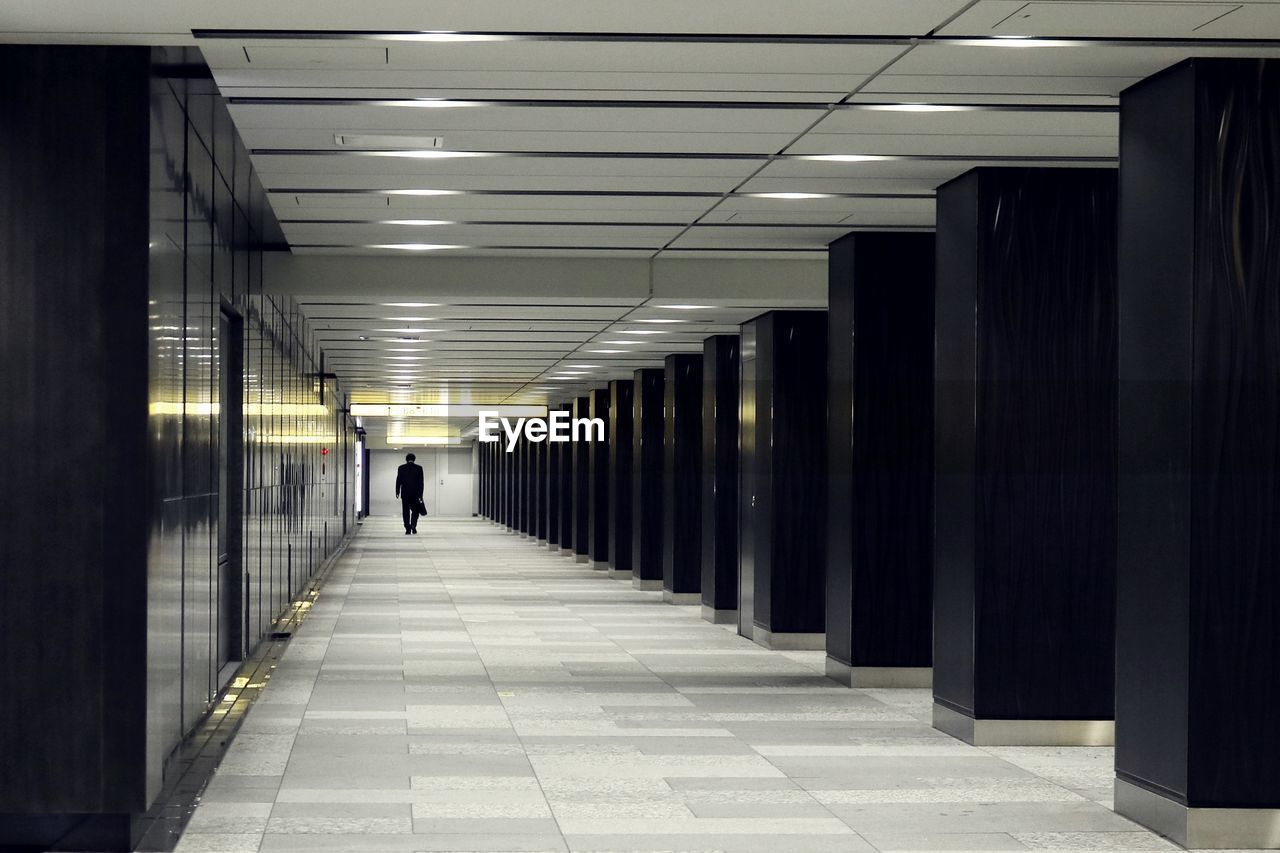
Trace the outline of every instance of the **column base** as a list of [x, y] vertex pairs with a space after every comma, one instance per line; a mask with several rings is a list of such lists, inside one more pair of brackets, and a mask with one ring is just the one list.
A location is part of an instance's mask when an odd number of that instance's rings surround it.
[[737, 624], [739, 616], [737, 609], [718, 609], [710, 607], [702, 604], [701, 614], [703, 619], [714, 624]]
[[538, 537], [537, 542], [538, 547], [545, 547], [547, 543], [545, 537]]
[[574, 556], [577, 563], [589, 563], [590, 561], [589, 555], [575, 552]]
[[632, 575], [632, 584], [634, 588], [645, 591], [662, 591], [663, 588], [661, 579], [645, 579]]
[[678, 593], [664, 589], [663, 594], [663, 598], [664, 602], [676, 605], [684, 606], [697, 605], [701, 605], [701, 593]]
[[594, 561], [590, 561], [591, 567], [594, 571], [607, 572], [609, 568], [609, 565], [607, 561], [602, 561], [596, 560]]
[[546, 546], [549, 550], [553, 552], [557, 552], [560, 550], [560, 546], [558, 542], [547, 541]]
[[826, 650], [826, 640], [825, 633], [801, 633], [771, 632], [755, 624], [752, 637], [753, 641], [760, 645], [773, 650], [795, 651], [800, 650]]
[[576, 552], [575, 552], [573, 548], [566, 547], [562, 547], [559, 549], [561, 556], [574, 556]]
[[960, 740], [975, 746], [1115, 746], [1115, 725], [1113, 720], [1010, 720], [976, 719], [935, 702], [933, 709], [933, 727]]
[[1280, 849], [1280, 809], [1252, 808], [1242, 809], [1189, 807], [1172, 799], [1121, 779], [1116, 779], [1114, 803], [1116, 812], [1160, 834], [1185, 847], [1195, 849]]
[[825, 668], [827, 677], [843, 685], [853, 688], [932, 688], [932, 667], [854, 667], [832, 658], [827, 657]]
[[610, 568], [608, 571], [608, 575], [611, 579], [628, 580], [632, 579], [632, 572], [628, 569], [622, 569]]

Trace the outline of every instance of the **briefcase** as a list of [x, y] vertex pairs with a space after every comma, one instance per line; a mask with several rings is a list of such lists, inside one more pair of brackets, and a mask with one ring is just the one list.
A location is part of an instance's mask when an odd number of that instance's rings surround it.
[[421, 498], [417, 499], [415, 510], [419, 516], [425, 516], [428, 514], [424, 500]]

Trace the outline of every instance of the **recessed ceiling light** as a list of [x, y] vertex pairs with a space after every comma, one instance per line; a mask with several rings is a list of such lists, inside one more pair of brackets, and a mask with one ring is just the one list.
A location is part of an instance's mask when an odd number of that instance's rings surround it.
[[515, 35], [485, 34], [451, 31], [426, 31], [414, 33], [400, 33], [380, 34], [370, 37], [379, 40], [417, 42], [474, 42], [511, 41], [520, 37]]
[[667, 333], [663, 330], [622, 330], [621, 334], [642, 335], [654, 335]]
[[411, 352], [413, 353], [426, 352], [427, 350], [420, 348], [387, 348], [387, 352]]
[[397, 220], [382, 220], [379, 224], [422, 227], [435, 226], [455, 225], [457, 221], [444, 220], [422, 219], [399, 219]]
[[625, 345], [630, 346], [637, 345], [641, 342], [632, 340], [606, 340], [601, 343], [612, 345]]
[[582, 370], [600, 368], [600, 365], [586, 364], [571, 364], [565, 366], [573, 369], [584, 369]]
[[715, 306], [706, 305], [686, 304], [668, 304], [666, 305], [659, 305], [657, 308], [679, 310], [696, 310], [709, 309]]
[[380, 191], [384, 194], [391, 195], [414, 196], [441, 196], [460, 195], [464, 192], [460, 190], [416, 188], [412, 189], [389, 189]]
[[414, 328], [389, 328], [385, 329], [378, 329], [374, 331], [389, 333], [417, 334], [424, 333], [432, 333], [442, 331], [438, 329]]
[[629, 352], [626, 350], [604, 349], [598, 350], [589, 350], [590, 353], [595, 354], [619, 354]]
[[416, 99], [386, 99], [367, 102], [373, 105], [378, 106], [424, 108], [459, 108], [483, 106], [482, 102], [463, 100], [457, 100], [441, 98], [420, 98]]
[[394, 158], [419, 159], [456, 159], [494, 157], [502, 155], [495, 152], [455, 151], [435, 149], [408, 149], [404, 150], [369, 151], [349, 152], [360, 156]]
[[996, 35], [989, 38], [948, 40], [946, 44], [956, 44], [968, 46], [1025, 47], [1070, 47], [1079, 46], [1079, 42], [1063, 39], [1055, 39], [1007, 35]]
[[755, 193], [746, 193], [748, 197], [768, 199], [795, 200], [817, 199], [834, 197], [833, 195], [825, 193], [791, 192], [759, 192]]
[[361, 341], [367, 341], [370, 339], [366, 336], [361, 335], [358, 339]]
[[636, 322], [660, 324], [681, 323], [685, 320], [671, 318], [648, 318], [644, 319], [638, 319], [634, 321]]
[[440, 303], [414, 302], [396, 302], [394, 303], [380, 303], [384, 307], [412, 308], [437, 307], [441, 305]]
[[386, 317], [382, 320], [394, 322], [404, 322], [408, 323], [415, 322], [429, 322], [437, 320], [437, 318], [431, 317]]
[[836, 162], [870, 162], [892, 160], [897, 158], [891, 156], [883, 155], [845, 154], [826, 154], [824, 155], [801, 155], [800, 159], [813, 161]]
[[967, 105], [917, 103], [889, 104], [872, 104], [860, 105], [854, 104], [860, 109], [879, 111], [922, 112], [938, 112], [969, 111], [975, 109], [973, 106]]
[[414, 243], [406, 243], [402, 244], [372, 244], [365, 247], [371, 249], [382, 249], [420, 252], [466, 248], [465, 246], [444, 244]]

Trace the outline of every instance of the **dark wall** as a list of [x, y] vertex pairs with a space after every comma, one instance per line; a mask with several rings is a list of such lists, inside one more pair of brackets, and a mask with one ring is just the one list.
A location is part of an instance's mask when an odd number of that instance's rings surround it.
[[[821, 633], [824, 629], [826, 491], [826, 311], [777, 311], [761, 315], [743, 326], [741, 430], [753, 451], [742, 455], [741, 536], [753, 541], [742, 546], [752, 561], [753, 605], [750, 616], [755, 626], [773, 633]], [[746, 338], [753, 340], [753, 358], [748, 361]]]
[[662, 580], [663, 503], [664, 373], [660, 368], [636, 370], [633, 379], [633, 488], [632, 567], [633, 577], [645, 580]]
[[855, 233], [831, 244], [829, 255], [828, 492], [826, 633], [828, 655], [846, 664], [859, 667], [930, 667], [932, 660], [933, 485], [934, 236], [929, 234]]
[[[278, 241], [279, 231], [224, 105], [193, 51], [17, 46], [0, 48], [0, 66], [10, 84], [0, 92], [0, 200], [13, 239], [1, 242], [4, 422], [23, 445], [6, 478], [2, 565], [42, 565], [41, 572], [0, 573], [0, 642], [33, 650], [11, 663], [39, 703], [0, 701], [1, 812], [51, 816], [27, 829], [78, 838], [67, 822], [95, 811], [125, 836], [93, 841], [104, 847], [128, 844], [128, 813], [144, 810], [161, 788], [173, 748], [205, 715], [222, 684], [220, 669], [255, 645], [341, 537], [353, 514], [346, 481], [351, 440], [335, 383], [315, 393], [320, 354], [296, 306], [262, 297], [261, 243]], [[75, 511], [67, 511], [66, 471], [74, 471]], [[8, 842], [9, 821], [0, 821], [0, 847]], [[197, 72], [165, 77], [175, 67]]]
[[701, 585], [701, 516], [702, 354], [672, 354], [665, 358], [664, 394], [665, 398], [663, 501], [663, 574], [664, 590], [678, 594], [698, 593]]
[[608, 551], [610, 568], [617, 571], [630, 571], [632, 566], [632, 510], [633, 490], [632, 486], [633, 423], [634, 411], [633, 380], [612, 380], [609, 385], [611, 418], [609, 424], [609, 478]]
[[586, 446], [589, 465], [589, 494], [588, 551], [590, 558], [597, 563], [608, 564], [610, 555], [609, 547], [610, 447], [608, 442], [611, 420], [610, 389], [593, 389], [589, 394], [589, 411], [592, 418], [601, 420], [605, 426], [605, 435], [603, 440], [589, 442]]
[[1280, 64], [1261, 60], [1191, 60], [1126, 91], [1122, 97], [1120, 252], [1121, 343], [1119, 608], [1117, 645], [1117, 776], [1198, 807], [1280, 808], [1280, 736], [1274, 721], [1280, 690], [1274, 675], [1280, 668], [1280, 577], [1280, 533], [1272, 510], [1280, 499], [1280, 244]]
[[1111, 719], [1113, 709], [1117, 370], [1115, 172], [1103, 170], [980, 169], [939, 189], [936, 435], [937, 439], [935, 699], [973, 717], [1002, 719]]
[[740, 374], [740, 340], [738, 335], [717, 335], [705, 339], [702, 360], [702, 427], [701, 588], [703, 605], [718, 610], [736, 611], [738, 604], [738, 419]]

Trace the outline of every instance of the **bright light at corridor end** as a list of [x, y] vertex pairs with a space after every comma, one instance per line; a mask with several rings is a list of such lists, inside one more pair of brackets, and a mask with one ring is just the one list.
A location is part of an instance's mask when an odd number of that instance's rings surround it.
[[[458, 249], [463, 249], [468, 247], [462, 245], [446, 244], [416, 243], [405, 243], [401, 244], [369, 244], [365, 248], [373, 249], [396, 250], [419, 252]], [[398, 331], [396, 330], [386, 330], [389, 331]]]
[[476, 418], [481, 410], [507, 417], [540, 417], [546, 414], [548, 408], [544, 405], [485, 405], [433, 404], [371, 404], [353, 403], [350, 407], [350, 416], [355, 417], [411, 418], [418, 417], [455, 418]]

